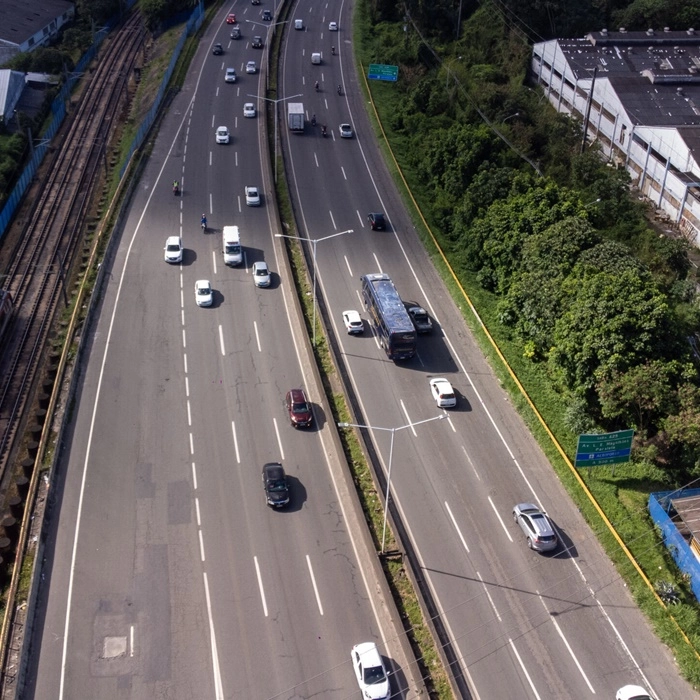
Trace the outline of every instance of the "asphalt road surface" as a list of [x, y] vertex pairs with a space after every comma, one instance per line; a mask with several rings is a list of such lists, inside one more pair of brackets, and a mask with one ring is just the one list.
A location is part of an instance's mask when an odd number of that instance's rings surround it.
[[[237, 9], [243, 36], [232, 42], [224, 20], [209, 29], [184, 86], [165, 119], [137, 189], [113, 259], [96, 323], [91, 328], [78, 401], [68, 408], [73, 418], [47, 549], [46, 569], [26, 698], [167, 698], [354, 698], [358, 691], [349, 657], [352, 644], [374, 640], [396, 675], [392, 684], [397, 697], [413, 697], [412, 668], [405, 668], [391, 607], [375, 577], [378, 569], [351, 484], [336, 459], [326, 406], [308, 371], [292, 304], [293, 289], [278, 263], [274, 221], [262, 170], [260, 119], [243, 117], [243, 104], [262, 92], [261, 53], [249, 47], [252, 36], [261, 32], [242, 21], [262, 10], [248, 5]], [[265, 505], [261, 477], [263, 463], [280, 460], [291, 481], [292, 503], [286, 511], [274, 512]], [[282, 405], [286, 390], [305, 385], [315, 408], [316, 428], [295, 432]], [[233, 223], [241, 228], [245, 254], [243, 266], [228, 269], [222, 261], [222, 227]], [[185, 256], [181, 265], [164, 263], [163, 245], [169, 235], [182, 235]], [[265, 259], [273, 271], [269, 289], [255, 288], [250, 271], [253, 262]], [[210, 279], [214, 290], [213, 308], [198, 308], [193, 287], [198, 279]], [[257, 185], [262, 191], [262, 207], [245, 207], [244, 186]], [[216, 145], [214, 134], [220, 124], [231, 129], [232, 143]], [[212, 56], [211, 45], [220, 40], [225, 46], [224, 56]], [[226, 67], [236, 68], [237, 82], [224, 82]], [[182, 197], [172, 196], [172, 181], [181, 181]], [[249, 59], [259, 64], [255, 75], [244, 71]], [[206, 233], [198, 226], [203, 211], [209, 220]]]
[[[377, 148], [352, 59], [351, 4], [329, 5], [300, 0], [295, 16], [304, 18], [306, 31], [290, 31], [283, 55], [283, 94], [304, 93], [307, 122], [305, 134], [286, 133], [288, 177], [302, 225], [301, 235], [316, 240], [347, 230], [355, 230], [317, 245], [318, 282], [327, 302], [345, 362], [364, 413], [363, 422], [379, 429], [373, 435], [387, 473], [391, 431], [395, 428], [391, 486], [469, 684], [474, 698], [563, 698], [614, 697], [617, 688], [630, 683], [646, 685], [658, 698], [698, 697], [678, 675], [670, 653], [656, 639], [596, 539], [579, 514], [480, 353], [460, 314], [419, 242]], [[380, 271], [391, 275], [403, 299], [426, 305], [437, 326], [433, 336], [419, 339], [417, 357], [397, 364], [388, 359], [374, 337], [361, 301], [359, 276]], [[531, 501], [546, 508], [562, 540], [553, 556], [530, 551], [511, 514], [514, 504]], [[440, 414], [429, 392], [429, 377], [446, 376], [458, 392], [458, 407], [449, 411], [449, 419], [410, 426]], [[363, 336], [346, 336], [340, 314], [351, 307], [364, 313], [365, 331]], [[388, 231], [371, 232], [365, 217], [371, 211], [384, 211], [389, 221]], [[339, 139], [338, 124], [352, 123], [355, 139]], [[327, 139], [309, 122], [313, 115], [330, 129]], [[321, 65], [311, 65], [312, 52], [323, 53]], [[327, 31], [330, 20], [339, 21], [339, 32]]]

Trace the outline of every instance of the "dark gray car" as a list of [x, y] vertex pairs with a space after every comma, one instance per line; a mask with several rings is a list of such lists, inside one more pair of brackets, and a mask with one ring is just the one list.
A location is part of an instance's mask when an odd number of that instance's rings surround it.
[[284, 469], [280, 463], [268, 463], [263, 466], [262, 473], [262, 478], [267, 504], [274, 508], [279, 508], [288, 505], [290, 500], [289, 493], [289, 488]]
[[418, 334], [430, 334], [433, 330], [432, 320], [426, 310], [421, 307], [416, 305], [412, 305], [407, 308], [410, 317]]

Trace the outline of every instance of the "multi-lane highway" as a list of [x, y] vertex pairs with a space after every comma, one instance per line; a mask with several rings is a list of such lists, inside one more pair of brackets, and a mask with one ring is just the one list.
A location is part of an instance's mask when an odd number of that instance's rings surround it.
[[[392, 689], [402, 697], [413, 697], [416, 685], [392, 603], [388, 597], [350, 480], [341, 466], [329, 410], [315, 383], [284, 264], [264, 157], [261, 118], [243, 118], [243, 104], [262, 92], [261, 53], [249, 45], [254, 34], [266, 36], [265, 27], [245, 22], [259, 19], [263, 6], [236, 6], [242, 38], [230, 41], [224, 10], [206, 34], [183, 89], [169, 109], [135, 193], [114, 254], [110, 259], [98, 317], [90, 328], [78, 399], [68, 409], [73, 426], [66, 442], [49, 537], [26, 698], [59, 700], [125, 698], [349, 698], [359, 692], [350, 661], [351, 645], [374, 640], [395, 675]], [[290, 479], [292, 500], [289, 508], [276, 513], [266, 506], [260, 477], [263, 463], [281, 461]], [[315, 409], [316, 427], [295, 432], [282, 405], [287, 389], [305, 385]], [[239, 268], [225, 267], [222, 256], [222, 227], [233, 223], [241, 228], [245, 260]], [[181, 235], [185, 254], [181, 264], [165, 263], [163, 246], [170, 235]], [[210, 279], [215, 292], [212, 308], [198, 308], [193, 290], [197, 279]], [[250, 267], [265, 259], [273, 272], [270, 289], [254, 287]], [[262, 207], [245, 207], [244, 186], [261, 188]], [[230, 144], [215, 143], [215, 129], [223, 124], [232, 132]], [[227, 67], [236, 69], [237, 82], [224, 82]], [[246, 74], [247, 61], [256, 60], [259, 72]], [[224, 55], [212, 55], [213, 43], [222, 42]], [[209, 220], [206, 233], [198, 226], [203, 211]], [[180, 181], [182, 196], [173, 196], [172, 181]]]
[[[386, 473], [390, 428], [403, 428], [394, 438], [392, 491], [472, 693], [477, 699], [614, 697], [617, 688], [630, 683], [645, 685], [659, 698], [697, 697], [679, 676], [670, 654], [656, 639], [610, 563], [482, 357], [460, 314], [421, 246], [376, 147], [353, 62], [350, 3], [322, 3], [300, 0], [294, 16], [304, 18], [305, 31], [289, 31], [283, 53], [283, 94], [303, 94], [308, 119], [315, 113], [319, 124], [327, 124], [332, 138], [325, 138], [308, 123], [305, 135], [287, 135], [288, 178], [300, 217], [301, 235], [315, 240], [349, 228], [355, 231], [320, 244], [317, 250], [318, 278], [362, 413], [359, 422], [386, 429], [374, 433]], [[403, 298], [427, 305], [438, 327], [434, 336], [420, 339], [415, 359], [397, 364], [387, 359], [372, 334], [359, 294], [359, 275], [382, 271], [391, 276]], [[557, 553], [544, 556], [530, 550], [511, 513], [514, 505], [523, 501], [539, 504], [549, 513], [562, 541]], [[448, 419], [411, 428], [404, 427], [435, 415], [437, 410], [428, 388], [429, 377], [446, 376], [458, 390], [459, 402]], [[364, 312], [366, 330], [363, 336], [346, 336], [340, 313], [350, 307]], [[365, 216], [372, 211], [385, 211], [391, 226], [384, 232], [369, 231]], [[339, 139], [338, 124], [349, 121], [356, 131], [356, 139]], [[311, 52], [322, 52], [322, 64], [311, 65]], [[328, 31], [330, 21], [339, 21], [339, 32]]]

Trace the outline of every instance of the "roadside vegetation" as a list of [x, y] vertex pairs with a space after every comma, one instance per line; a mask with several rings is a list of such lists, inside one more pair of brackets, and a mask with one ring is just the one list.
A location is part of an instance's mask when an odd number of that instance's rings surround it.
[[[526, 82], [531, 48], [526, 31], [549, 37], [579, 36], [606, 26], [686, 28], [694, 2], [680, 3], [673, 8], [676, 25], [637, 1], [605, 17], [597, 8], [563, 7], [556, 26], [549, 24], [550, 13], [529, 2], [514, 4], [506, 14], [501, 3], [463, 8], [460, 33], [456, 33], [458, 3], [439, 0], [428, 5], [416, 0], [398, 6], [387, 0], [361, 0], [356, 14], [355, 38], [361, 74], [371, 62], [399, 65], [397, 84], [373, 83], [368, 86], [388, 145], [429, 228], [415, 209], [416, 224], [497, 373], [510, 392], [578, 505], [587, 517], [661, 637], [672, 647], [688, 680], [699, 685], [700, 608], [667, 553], [645, 510], [649, 493], [692, 484], [700, 475], [700, 380], [698, 358], [689, 340], [700, 337], [700, 309], [697, 272], [689, 263], [687, 242], [681, 237], [661, 235], [649, 225], [647, 205], [635, 197], [626, 171], [608, 166], [590, 145], [582, 154], [580, 124], [554, 112], [539, 89]], [[574, 456], [577, 434], [635, 428], [634, 456], [629, 465], [591, 470], [582, 477], [652, 582], [673, 581], [682, 601], [671, 612], [695, 646], [690, 647], [619, 549], [502, 363], [437, 253], [437, 242], [492, 337], [569, 458]]]

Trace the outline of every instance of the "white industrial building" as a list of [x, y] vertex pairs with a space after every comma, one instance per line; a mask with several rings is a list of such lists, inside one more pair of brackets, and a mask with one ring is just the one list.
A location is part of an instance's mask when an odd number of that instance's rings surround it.
[[586, 125], [588, 143], [597, 143], [610, 162], [628, 169], [635, 186], [659, 209], [664, 211], [682, 230], [690, 242], [700, 248], [700, 33], [694, 30], [629, 32], [622, 29], [614, 33], [604, 29], [581, 39], [551, 40], [533, 46], [532, 73], [558, 111], [575, 115]]
[[66, 0], [12, 0], [0, 0], [0, 63], [4, 63], [17, 53], [30, 51], [40, 46], [47, 45], [56, 35], [63, 25], [72, 20], [75, 12], [74, 4]]

